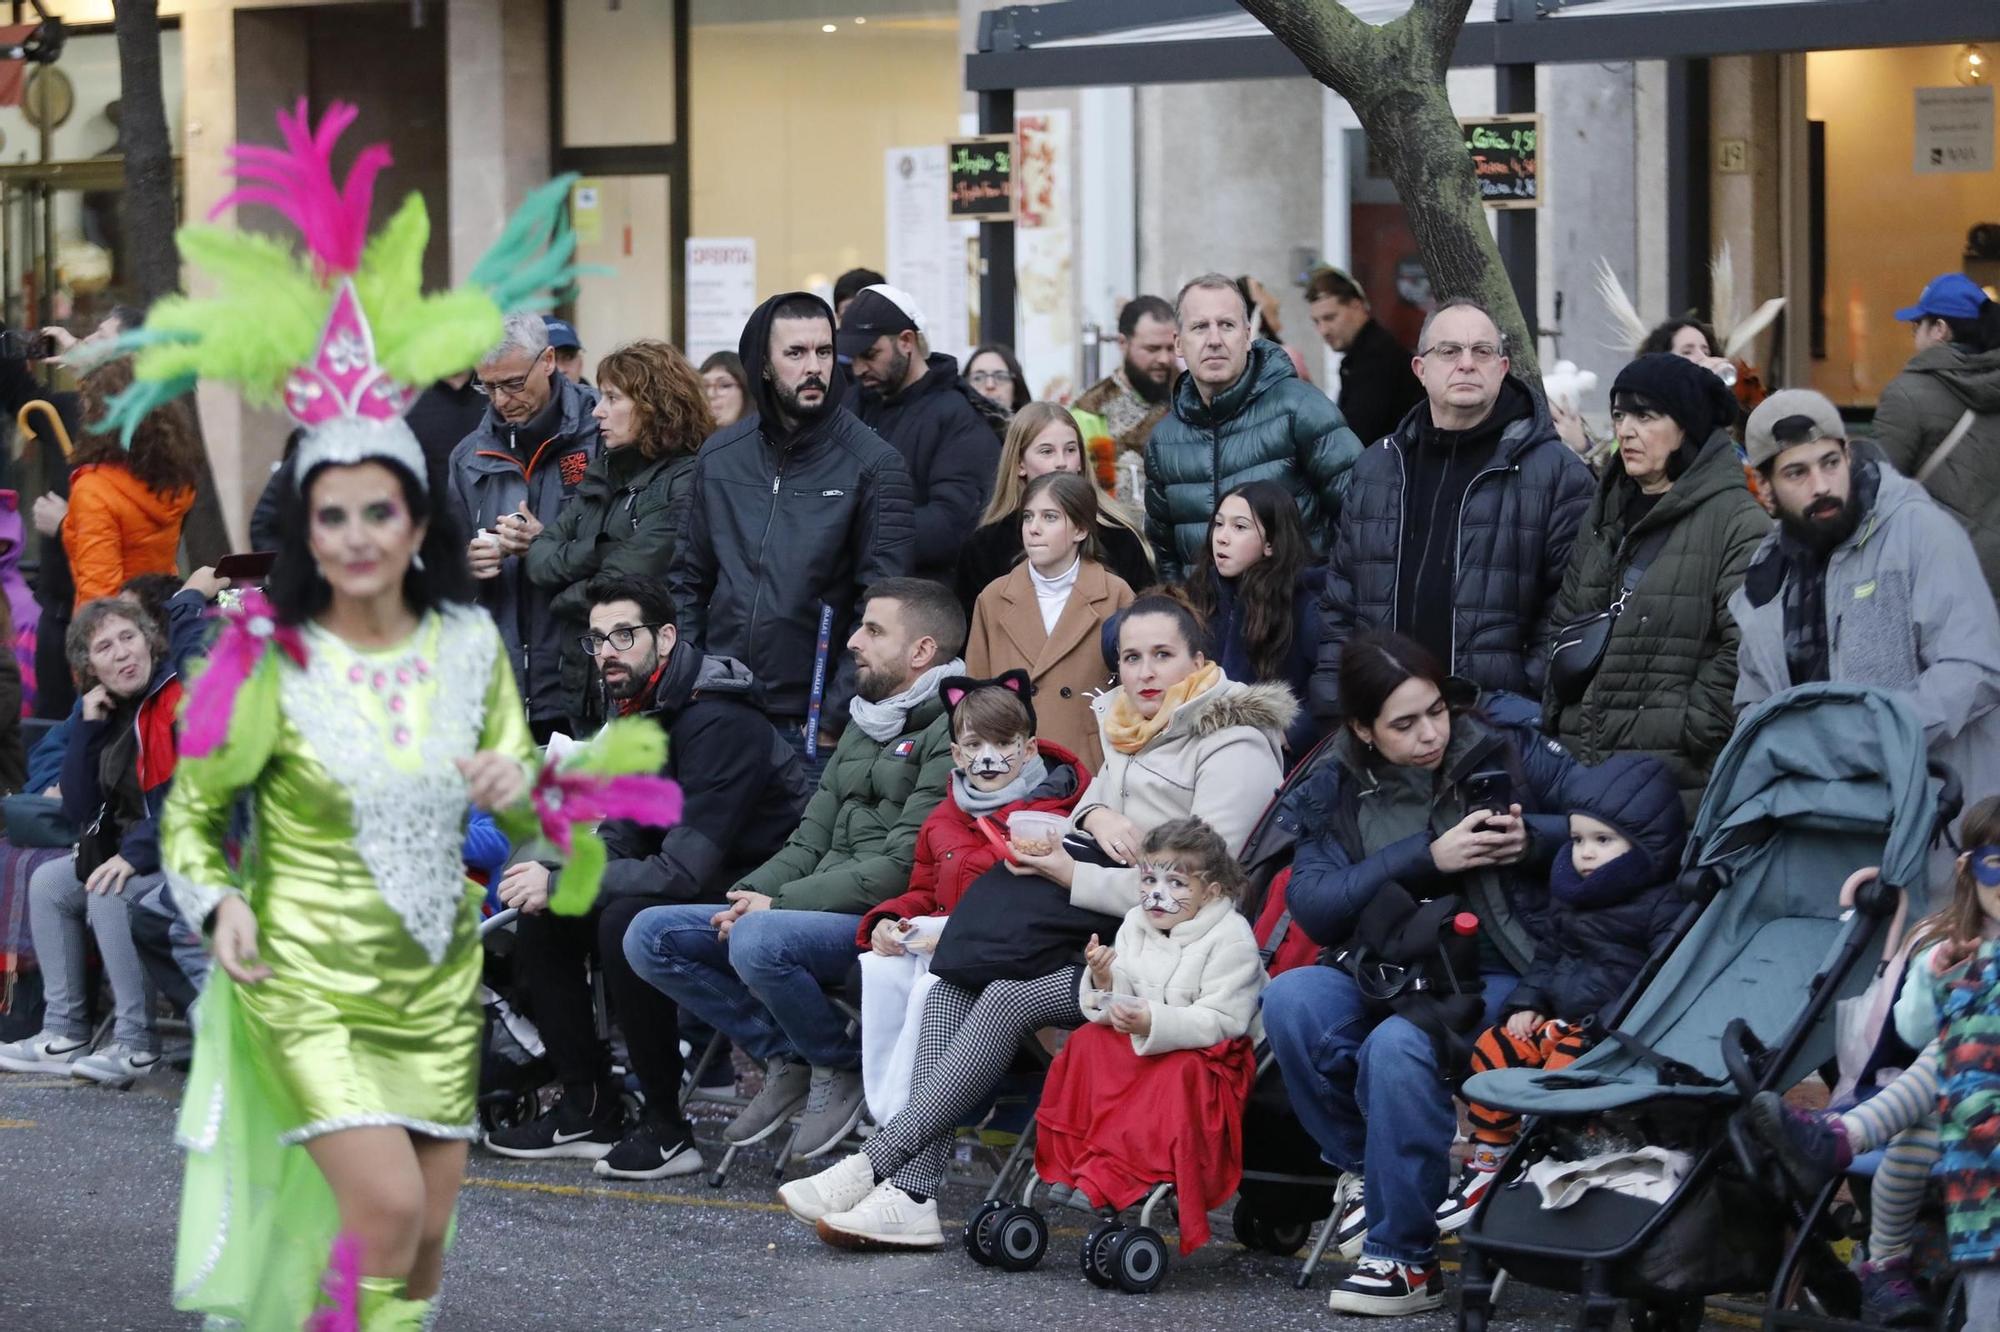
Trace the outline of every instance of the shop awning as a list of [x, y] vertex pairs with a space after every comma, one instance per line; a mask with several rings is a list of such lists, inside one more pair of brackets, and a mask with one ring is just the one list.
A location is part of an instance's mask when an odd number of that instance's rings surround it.
[[[2000, 4], [1993, 0], [1566, 0], [1474, 0], [1453, 59], [1455, 66], [1483, 66], [1618, 61], [2000, 40]], [[1079, 87], [1304, 76], [1303, 66], [1262, 25], [1230, 0], [1066, 0], [1062, 3], [1006, 7], [981, 15], [978, 50], [967, 57], [967, 88], [974, 91], [1040, 87]], [[1347, 7], [1371, 23], [1387, 23], [1408, 10], [1410, 0], [1349, 0]]]

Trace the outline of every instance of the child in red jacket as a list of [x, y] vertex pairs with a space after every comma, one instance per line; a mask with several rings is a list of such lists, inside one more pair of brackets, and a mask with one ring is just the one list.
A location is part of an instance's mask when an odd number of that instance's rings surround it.
[[954, 736], [950, 798], [939, 802], [920, 830], [909, 892], [877, 905], [862, 919], [856, 945], [866, 950], [861, 958], [863, 1074], [868, 1106], [876, 1123], [886, 1123], [906, 1102], [911, 1080], [919, 1015], [930, 985], [928, 962], [946, 917], [976, 879], [997, 867], [1008, 840], [1008, 816], [1025, 811], [1045, 813], [1066, 823], [1090, 776], [1074, 754], [1048, 741], [1037, 741], [1029, 675], [1012, 669], [993, 680], [948, 677], [940, 688]]

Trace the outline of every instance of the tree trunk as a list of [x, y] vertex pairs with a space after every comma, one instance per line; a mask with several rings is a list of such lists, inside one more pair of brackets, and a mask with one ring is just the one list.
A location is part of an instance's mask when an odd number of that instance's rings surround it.
[[[178, 224], [175, 171], [162, 85], [158, 0], [116, 0], [114, 7], [120, 66], [121, 137], [125, 182], [122, 200], [127, 244], [139, 297], [146, 304], [180, 289], [180, 265], [173, 237]], [[204, 448], [196, 501], [183, 526], [185, 556], [193, 567], [212, 564], [231, 549], [224, 514]]]
[[1532, 385], [1540, 384], [1536, 344], [1521, 310], [1481, 202], [1474, 167], [1448, 96], [1445, 75], [1471, 0], [1413, 0], [1410, 11], [1387, 25], [1371, 26], [1334, 0], [1239, 0], [1297, 56], [1315, 78], [1347, 99], [1388, 168], [1437, 298], [1472, 296], [1492, 311], [1508, 341], [1514, 371]]

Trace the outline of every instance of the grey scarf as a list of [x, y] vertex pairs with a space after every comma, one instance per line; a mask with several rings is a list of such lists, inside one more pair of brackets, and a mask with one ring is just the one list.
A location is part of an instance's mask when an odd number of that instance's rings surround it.
[[983, 792], [970, 786], [961, 770], [954, 769], [951, 775], [951, 792], [954, 800], [960, 810], [975, 818], [992, 813], [1010, 804], [1027, 800], [1048, 778], [1048, 766], [1040, 756], [1029, 759], [1016, 779], [1004, 787], [992, 792]]
[[928, 670], [903, 692], [878, 702], [872, 702], [857, 696], [850, 703], [850, 721], [877, 743], [886, 743], [904, 732], [908, 714], [936, 696], [944, 678], [967, 673], [963, 661], [957, 658]]

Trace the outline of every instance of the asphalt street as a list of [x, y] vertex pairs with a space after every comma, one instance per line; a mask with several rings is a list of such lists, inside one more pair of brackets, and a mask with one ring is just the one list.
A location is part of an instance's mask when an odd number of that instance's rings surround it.
[[[1077, 1274], [1074, 1254], [1088, 1217], [1058, 1212], [1049, 1257], [1033, 1273], [1007, 1274], [979, 1267], [955, 1243], [939, 1254], [852, 1254], [827, 1248], [774, 1201], [770, 1153], [742, 1155], [726, 1188], [711, 1189], [703, 1176], [613, 1187], [577, 1163], [508, 1163], [474, 1149], [437, 1327], [446, 1331], [699, 1332], [703, 1329], [826, 1329], [830, 1332], [1076, 1328], [1099, 1332], [1253, 1328], [1266, 1332], [1369, 1326], [1328, 1313], [1325, 1274], [1303, 1293], [1292, 1288], [1298, 1262], [1249, 1253], [1232, 1242], [1225, 1221], [1208, 1248], [1174, 1263], [1162, 1288], [1145, 1297], [1096, 1290]], [[113, 1092], [57, 1078], [0, 1074], [0, 1328], [8, 1332], [171, 1332], [199, 1327], [199, 1319], [172, 1311], [168, 1300], [179, 1175], [171, 1136], [179, 1079], [167, 1074], [132, 1092]], [[1496, 1326], [1535, 1329], [1574, 1325], [1574, 1313], [1561, 1297], [1515, 1287]], [[948, 1236], [982, 1194], [975, 1168], [941, 1198]], [[1441, 1332], [1456, 1325], [1449, 1312], [1389, 1324], [1401, 1332]], [[1737, 1315], [1711, 1313], [1709, 1326], [1755, 1325]]]

